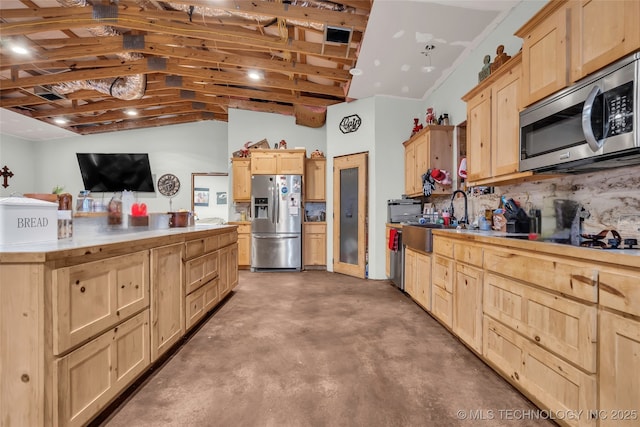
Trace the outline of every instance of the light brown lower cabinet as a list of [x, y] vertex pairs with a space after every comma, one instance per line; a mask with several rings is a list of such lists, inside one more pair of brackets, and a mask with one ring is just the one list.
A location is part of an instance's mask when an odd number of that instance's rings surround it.
[[181, 242], [172, 245], [151, 249], [150, 254], [150, 260], [151, 281], [154, 285], [151, 291], [150, 311], [151, 327], [151, 360], [155, 361], [178, 341], [185, 334], [185, 327], [183, 277], [183, 260], [184, 246]]
[[[554, 417], [554, 421], [561, 425], [581, 427], [640, 426], [640, 326], [640, 267], [630, 258], [608, 257], [606, 263], [598, 252], [557, 253], [556, 245], [545, 248], [536, 242], [528, 250], [523, 244], [509, 245], [502, 239], [450, 237], [435, 231], [432, 259], [431, 314], [473, 350], [486, 362], [538, 406]], [[408, 271], [417, 270], [416, 261], [408, 257]], [[410, 286], [409, 291], [416, 294], [415, 287]], [[591, 259], [581, 255], [594, 254]]]
[[[223, 226], [209, 230], [192, 230], [133, 241], [115, 239], [109, 244], [44, 252], [23, 253], [3, 252], [0, 262], [0, 355], [0, 426], [5, 427], [83, 426], [90, 422], [156, 360], [184, 335], [186, 320], [193, 324], [218, 304], [218, 274], [225, 277], [227, 293], [238, 283], [236, 228]], [[185, 265], [191, 260], [188, 280], [195, 290], [186, 295]], [[186, 296], [195, 308], [187, 314]], [[225, 264], [219, 264], [219, 254], [224, 254]]]
[[303, 223], [303, 266], [326, 266], [326, 223]]
[[454, 285], [453, 300], [453, 310], [452, 329], [455, 334], [468, 345], [479, 353], [482, 353], [482, 333], [483, 329], [482, 322], [482, 302], [483, 292], [482, 281], [483, 273], [481, 269], [476, 268], [466, 265], [460, 263], [456, 263], [456, 277]]
[[109, 328], [113, 325], [139, 311], [149, 305], [149, 251], [141, 251], [127, 255], [55, 269], [52, 273], [52, 293], [54, 313], [52, 317], [54, 332], [53, 348], [56, 355], [60, 355]]
[[239, 224], [238, 227], [238, 263], [239, 267], [245, 268], [249, 268], [251, 264], [251, 224]]
[[435, 317], [445, 326], [451, 330], [453, 323], [453, 316], [454, 264], [453, 260], [439, 255], [433, 255], [432, 266], [431, 306], [431, 314]]
[[408, 248], [405, 251], [405, 271], [404, 276], [405, 288], [405, 292], [409, 294], [415, 302], [427, 311], [431, 311], [431, 256], [427, 254], [415, 251]]
[[484, 285], [484, 313], [504, 324], [508, 325], [538, 345], [572, 362], [589, 373], [596, 373], [597, 321], [597, 306], [565, 298], [561, 298], [557, 295], [492, 273], [487, 273]]
[[503, 324], [485, 315], [484, 326], [483, 355], [486, 361], [540, 407], [550, 410], [555, 414], [576, 414], [576, 416], [563, 418], [562, 423], [571, 426], [596, 426], [596, 420], [590, 416], [597, 407], [597, 383], [595, 374], [589, 374], [545, 350]]
[[209, 311], [214, 307], [220, 299], [219, 292], [219, 278], [216, 278], [190, 294], [186, 296], [186, 329], [189, 329], [193, 326]]
[[149, 334], [149, 311], [145, 310], [56, 361], [54, 377], [56, 388], [57, 405], [54, 409], [54, 418], [58, 426], [82, 426], [101, 410], [121, 391], [129, 385], [150, 363]]
[[[599, 391], [600, 405], [600, 427], [629, 426], [640, 426], [640, 318], [627, 317], [601, 309], [600, 313], [600, 364], [599, 379], [600, 387]], [[640, 285], [636, 281], [636, 286]]]

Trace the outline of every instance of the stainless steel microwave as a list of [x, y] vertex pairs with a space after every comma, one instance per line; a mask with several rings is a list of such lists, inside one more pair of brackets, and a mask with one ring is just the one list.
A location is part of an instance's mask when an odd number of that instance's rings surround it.
[[639, 115], [640, 51], [621, 60], [561, 91], [527, 108], [520, 113], [520, 171], [553, 172], [578, 172], [640, 164]]

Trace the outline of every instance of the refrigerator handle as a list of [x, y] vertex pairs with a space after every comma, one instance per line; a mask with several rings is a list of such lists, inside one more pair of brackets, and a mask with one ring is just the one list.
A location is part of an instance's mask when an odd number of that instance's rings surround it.
[[276, 200], [277, 212], [275, 217], [276, 223], [279, 223], [280, 209], [280, 187], [278, 183], [276, 189], [277, 189], [276, 194]]
[[272, 211], [271, 216], [272, 222], [274, 225], [276, 221], [275, 218], [276, 208], [277, 198], [276, 193], [276, 189], [275, 187], [271, 187], [271, 189], [272, 195], [271, 193], [272, 201]]

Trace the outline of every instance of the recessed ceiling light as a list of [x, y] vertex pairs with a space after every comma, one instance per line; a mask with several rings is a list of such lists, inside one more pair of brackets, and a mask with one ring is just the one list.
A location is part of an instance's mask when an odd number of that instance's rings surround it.
[[361, 69], [357, 68], [351, 68], [349, 71], [349, 73], [353, 76], [359, 76], [363, 74], [363, 71]]
[[68, 120], [67, 120], [63, 118], [57, 118], [53, 120], [55, 121], [54, 122], [59, 125], [64, 125], [68, 123]]
[[137, 116], [138, 114], [139, 113], [135, 110], [129, 109], [131, 110], [126, 110], [125, 113], [126, 114], [129, 116]]
[[255, 80], [259, 80], [262, 78], [262, 74], [258, 71], [254, 70], [250, 71], [249, 71], [248, 75], [250, 79]]
[[29, 53], [29, 50], [22, 46], [16, 45], [15, 45], [11, 47], [11, 49], [13, 52], [18, 54], [25, 55]]
[[436, 67], [434, 66], [424, 66], [421, 68], [422, 72], [424, 72], [429, 73], [434, 71]]

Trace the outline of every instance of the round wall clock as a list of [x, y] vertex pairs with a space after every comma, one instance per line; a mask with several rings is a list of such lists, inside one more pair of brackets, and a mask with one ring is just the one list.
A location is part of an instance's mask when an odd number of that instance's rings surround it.
[[173, 174], [163, 174], [158, 180], [157, 184], [159, 192], [163, 195], [169, 197], [173, 196], [179, 191], [180, 187], [180, 182], [177, 176]]

